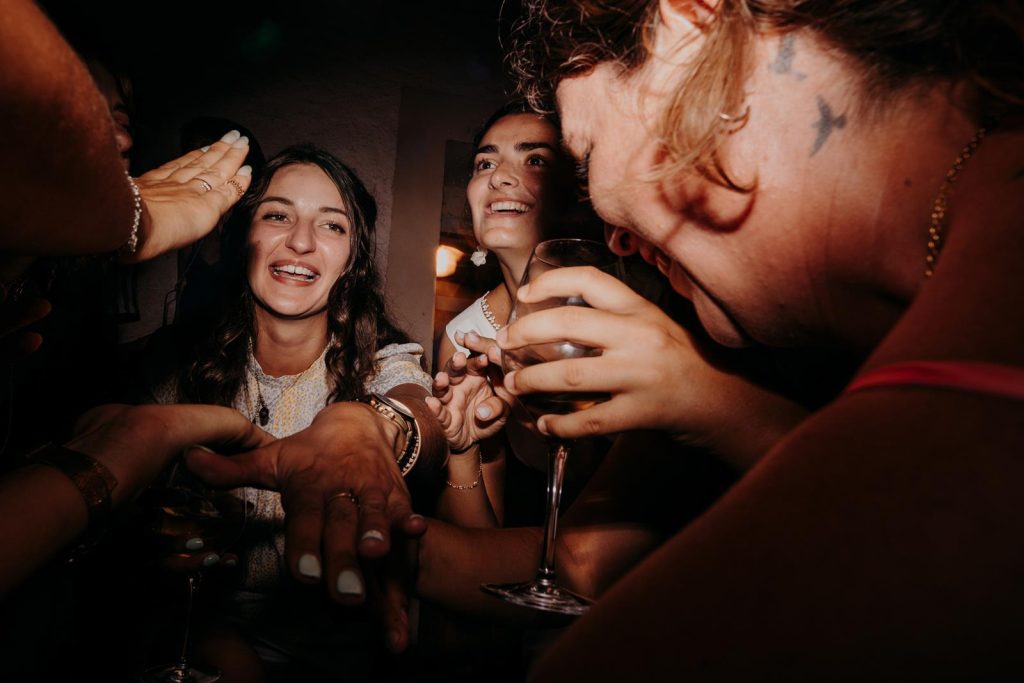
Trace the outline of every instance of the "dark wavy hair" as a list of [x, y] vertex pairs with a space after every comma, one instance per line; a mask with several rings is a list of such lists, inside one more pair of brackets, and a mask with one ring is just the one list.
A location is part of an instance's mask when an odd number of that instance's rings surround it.
[[179, 377], [179, 393], [182, 401], [232, 405], [243, 383], [248, 357], [249, 340], [256, 340], [255, 301], [245, 272], [248, 256], [247, 237], [255, 210], [265, 195], [272, 179], [279, 170], [294, 165], [312, 165], [322, 169], [338, 188], [351, 220], [351, 248], [348, 267], [330, 290], [327, 307], [329, 343], [325, 361], [332, 386], [329, 402], [351, 399], [363, 394], [366, 381], [374, 373], [374, 353], [387, 344], [407, 341], [407, 336], [389, 319], [381, 289], [381, 280], [375, 264], [375, 225], [377, 209], [374, 199], [354, 172], [330, 153], [308, 143], [286, 148], [270, 160], [234, 209], [225, 230], [222, 253], [226, 263], [228, 284], [224, 291], [222, 315], [212, 332], [200, 344], [196, 359], [185, 367]]
[[[1024, 114], [1024, 6], [1017, 0], [722, 0], [706, 24], [704, 41], [687, 70], [682, 70], [675, 98], [657, 125], [668, 154], [664, 166], [665, 173], [691, 167], [732, 189], [745, 189], [734, 183], [716, 159], [720, 135], [742, 119], [743, 86], [749, 67], [749, 42], [754, 30], [796, 31], [806, 29], [845, 56], [859, 73], [867, 107], [884, 104], [896, 90], [919, 85], [962, 82], [972, 86], [967, 101], [960, 103], [978, 123], [994, 119], [1013, 120]], [[512, 47], [506, 60], [521, 94], [540, 110], [551, 109], [558, 84], [565, 79], [585, 74], [605, 62], [627, 73], [641, 67], [649, 57], [659, 19], [658, 0], [523, 0], [523, 11], [511, 34]]]

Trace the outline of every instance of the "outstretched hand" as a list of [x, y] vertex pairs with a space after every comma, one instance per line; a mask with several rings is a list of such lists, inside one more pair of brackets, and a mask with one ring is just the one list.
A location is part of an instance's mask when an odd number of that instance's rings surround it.
[[133, 261], [142, 261], [195, 242], [214, 229], [222, 216], [241, 198], [251, 181], [251, 167], [242, 165], [248, 152], [248, 140], [236, 131], [231, 131], [205, 150], [195, 150], [146, 173], [135, 179], [141, 195], [143, 210], [138, 249], [135, 254], [125, 257]]

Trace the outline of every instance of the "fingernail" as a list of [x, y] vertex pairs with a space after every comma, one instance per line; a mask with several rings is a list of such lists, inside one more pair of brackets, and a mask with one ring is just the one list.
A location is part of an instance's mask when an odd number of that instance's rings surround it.
[[503, 347], [507, 340], [507, 333], [504, 327], [498, 331], [496, 335], [495, 340], [499, 347]]
[[358, 575], [352, 570], [348, 569], [339, 573], [336, 582], [336, 586], [338, 593], [346, 595], [363, 595], [364, 591], [362, 583]]
[[220, 141], [228, 144], [232, 144], [236, 141], [241, 137], [241, 133], [237, 130], [231, 130], [222, 137]]
[[521, 300], [529, 294], [530, 286], [529, 284], [525, 284], [518, 288], [517, 293], [517, 298]]
[[212, 553], [205, 556], [202, 561], [202, 565], [206, 567], [212, 566], [220, 562], [220, 557], [216, 553]]
[[412, 513], [409, 517], [409, 519], [416, 520], [424, 519], [424, 516], [418, 513]]
[[301, 556], [298, 565], [299, 573], [307, 577], [319, 579], [322, 575], [322, 570], [319, 560], [313, 555], [308, 553]]
[[485, 405], [481, 405], [476, 412], [478, 417], [482, 419], [487, 419], [491, 417], [492, 411], [489, 407]]
[[199, 449], [212, 454], [215, 454], [215, 452], [209, 448], [203, 445], [199, 444], [193, 444], [188, 448], [190, 449], [192, 448]]
[[237, 566], [238, 562], [237, 558], [228, 558], [224, 561], [224, 565], [232, 567]]
[[205, 544], [202, 538], [195, 537], [187, 540], [184, 547], [188, 550], [193, 551], [199, 550], [203, 548]]
[[368, 530], [361, 536], [362, 540], [371, 540], [384, 541], [384, 535], [380, 531], [376, 530]]
[[455, 335], [456, 341], [459, 341], [465, 338], [466, 334], [465, 332], [461, 331], [456, 331]]
[[539, 432], [546, 436], [550, 435], [547, 429], [546, 424], [546, 420], [542, 418], [537, 421], [536, 425]]
[[208, 145], [201, 147], [200, 150], [205, 153], [205, 152], [209, 151], [210, 147], [211, 146]]
[[233, 148], [240, 149], [248, 146], [249, 140], [247, 136], [243, 136], [238, 139], [231, 145]]
[[243, 176], [252, 176], [252, 167], [247, 164], [239, 168], [236, 175]]

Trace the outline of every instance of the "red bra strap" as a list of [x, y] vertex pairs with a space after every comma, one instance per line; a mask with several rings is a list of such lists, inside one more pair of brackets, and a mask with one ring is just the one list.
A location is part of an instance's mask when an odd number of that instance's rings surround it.
[[913, 361], [882, 366], [855, 378], [843, 393], [847, 394], [864, 389], [900, 386], [923, 386], [945, 388], [994, 395], [1024, 401], [1024, 367], [978, 362], [946, 361]]

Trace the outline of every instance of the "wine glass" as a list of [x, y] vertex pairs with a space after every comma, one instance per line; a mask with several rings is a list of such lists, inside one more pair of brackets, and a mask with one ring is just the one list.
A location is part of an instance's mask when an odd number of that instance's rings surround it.
[[[572, 441], [548, 437], [549, 454], [545, 524], [540, 566], [534, 580], [509, 584], [483, 584], [481, 590], [511, 603], [558, 614], [579, 615], [588, 609], [592, 601], [557, 584], [554, 559], [558, 514], [566, 461], [572, 446]], [[592, 266], [619, 277], [618, 260], [603, 243], [580, 239], [555, 239], [541, 242], [535, 247], [521, 281], [521, 287], [549, 270], [563, 267]], [[502, 352], [502, 362], [505, 373], [528, 366], [549, 361], [601, 355], [600, 349], [566, 341], [532, 345]], [[583, 392], [556, 392], [521, 395], [519, 400], [535, 420], [543, 414], [565, 414], [588, 408], [610, 398], [607, 393]], [[516, 302], [509, 322], [533, 312], [559, 306], [588, 306], [582, 297], [573, 297], [549, 299], [534, 303]]]
[[[212, 547], [221, 546], [241, 536], [252, 504], [235, 493], [209, 489], [189, 472], [180, 458], [172, 467], [165, 483], [151, 488], [143, 496], [141, 503], [152, 510], [157, 517], [158, 532], [164, 545], [179, 548], [190, 538], [201, 538]], [[201, 569], [188, 569], [184, 571], [187, 582], [184, 631], [181, 651], [177, 661], [148, 669], [139, 676], [139, 683], [212, 683], [221, 679], [222, 673], [216, 669], [208, 671], [199, 668], [189, 661], [193, 607], [196, 592], [203, 577]]]

